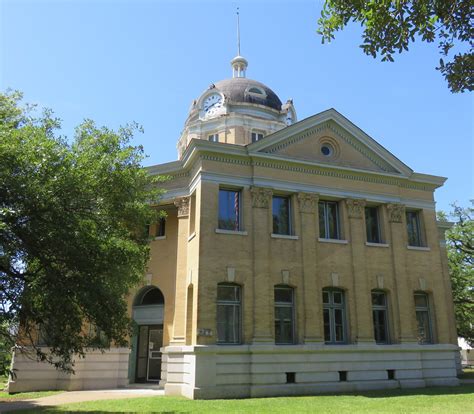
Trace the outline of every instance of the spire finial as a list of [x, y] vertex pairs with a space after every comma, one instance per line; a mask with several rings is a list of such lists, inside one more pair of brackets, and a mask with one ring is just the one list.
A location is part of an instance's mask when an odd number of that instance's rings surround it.
[[236, 10], [237, 18], [237, 47], [238, 51], [237, 56], [240, 56], [240, 20], [239, 11], [239, 7], [237, 7], [237, 12]]
[[245, 74], [248, 63], [247, 60], [240, 55], [240, 17], [239, 8], [238, 6], [236, 11], [237, 19], [237, 56], [233, 59], [232, 59], [231, 63], [233, 70], [233, 78], [240, 77], [245, 78]]

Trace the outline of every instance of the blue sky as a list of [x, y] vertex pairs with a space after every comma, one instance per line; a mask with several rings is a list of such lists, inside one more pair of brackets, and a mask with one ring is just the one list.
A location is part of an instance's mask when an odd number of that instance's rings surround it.
[[[145, 133], [136, 137], [135, 143], [143, 145], [148, 156], [145, 166], [176, 160], [176, 145], [191, 103], [212, 83], [231, 76], [230, 60], [236, 55], [236, 33], [235, 12], [237, 1], [84, 1], [0, 0], [0, 87], [23, 90], [26, 101], [52, 108], [63, 121], [63, 133], [72, 138], [75, 126], [86, 117], [113, 128], [130, 121], [136, 121], [143, 125]], [[449, 177], [445, 186], [436, 192], [437, 208], [446, 210], [455, 199], [465, 205], [474, 197], [473, 110], [472, 94], [451, 94], [439, 72], [433, 70], [440, 60], [436, 44], [427, 45], [418, 41], [410, 47], [410, 52], [396, 57], [395, 63], [383, 63], [363, 54], [360, 48], [360, 27], [353, 25], [338, 34], [334, 42], [322, 45], [316, 30], [322, 1], [240, 1], [242, 54], [249, 62], [247, 76], [271, 86], [283, 102], [292, 97], [300, 120], [331, 107], [335, 108], [413, 169], [418, 172]]]

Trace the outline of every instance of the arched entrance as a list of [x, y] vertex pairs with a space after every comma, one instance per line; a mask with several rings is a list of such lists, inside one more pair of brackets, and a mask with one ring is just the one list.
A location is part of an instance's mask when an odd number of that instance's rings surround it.
[[161, 354], [160, 349], [163, 344], [164, 297], [161, 291], [157, 287], [151, 286], [147, 286], [138, 293], [133, 304], [133, 320], [138, 324], [138, 337], [136, 343], [136, 357], [135, 382], [155, 382], [161, 380]]

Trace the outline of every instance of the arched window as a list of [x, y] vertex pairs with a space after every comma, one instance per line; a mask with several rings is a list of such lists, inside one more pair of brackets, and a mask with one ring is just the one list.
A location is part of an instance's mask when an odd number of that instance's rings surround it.
[[152, 288], [143, 294], [140, 304], [141, 305], [153, 305], [164, 304], [164, 298], [162, 292], [157, 288]]
[[251, 87], [248, 91], [250, 93], [252, 93], [262, 95], [264, 94], [261, 90], [255, 87]]
[[347, 335], [346, 330], [346, 322], [345, 301], [344, 292], [339, 289], [326, 288], [322, 290], [323, 298], [323, 308], [324, 330], [324, 338], [326, 343], [331, 344], [345, 343]]
[[217, 342], [221, 344], [239, 344], [241, 341], [241, 288], [239, 285], [227, 283], [222, 283], [217, 285]]
[[433, 342], [430, 311], [429, 298], [427, 293], [421, 292], [415, 292], [414, 297], [415, 303], [415, 307], [417, 326], [417, 330], [418, 342], [421, 344], [429, 344]]
[[374, 330], [374, 336], [376, 343], [381, 344], [389, 344], [388, 316], [388, 312], [387, 297], [384, 291], [376, 290], [372, 290], [371, 294], [372, 300], [372, 307]]
[[294, 316], [294, 289], [285, 285], [277, 285], [274, 289], [275, 322], [275, 344], [293, 344], [295, 335]]

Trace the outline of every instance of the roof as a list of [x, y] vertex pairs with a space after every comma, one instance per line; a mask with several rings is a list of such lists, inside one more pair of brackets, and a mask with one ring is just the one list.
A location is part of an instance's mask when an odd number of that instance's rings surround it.
[[[227, 97], [231, 101], [235, 103], [243, 102], [264, 105], [279, 111], [281, 110], [282, 103], [278, 96], [267, 86], [262, 83], [251, 79], [240, 77], [227, 79], [214, 83], [215, 87]], [[256, 87], [263, 90], [265, 92], [266, 96], [259, 97], [258, 94], [251, 94], [247, 91], [252, 87]]]

